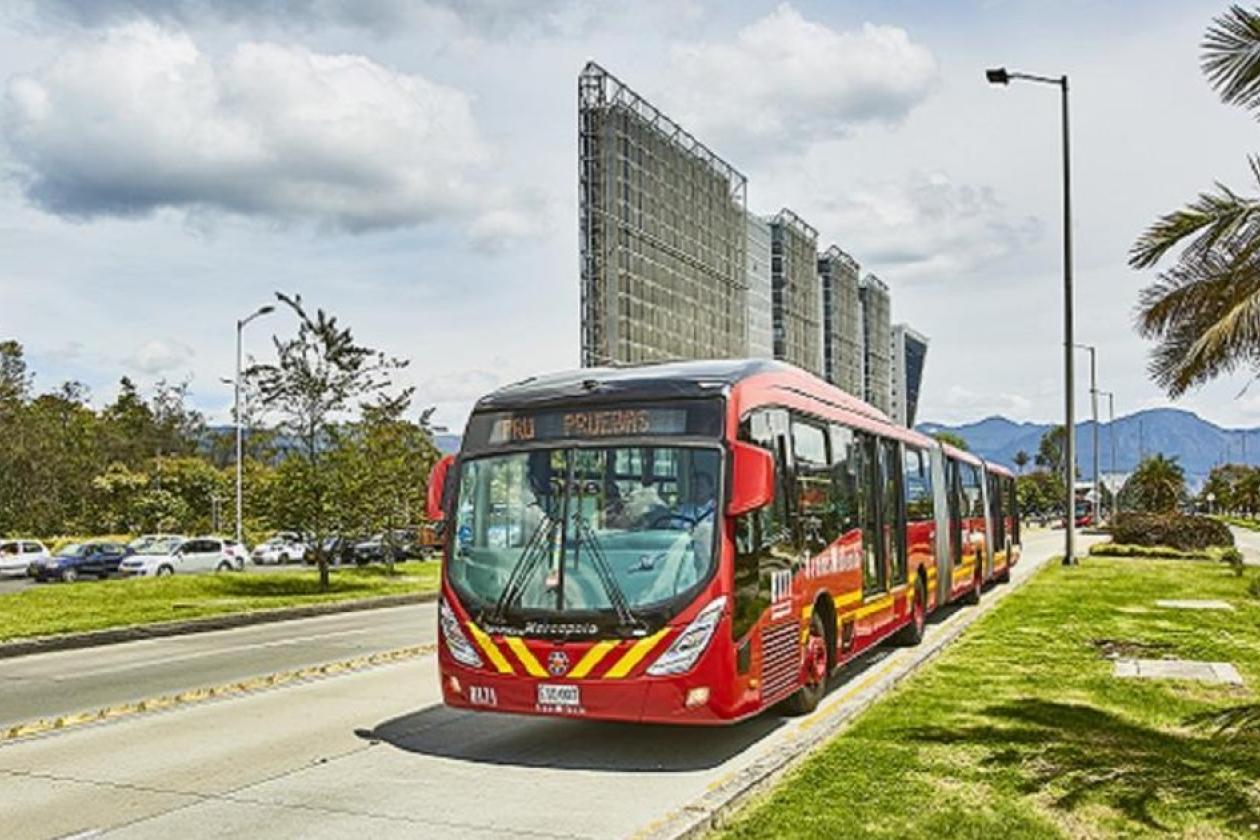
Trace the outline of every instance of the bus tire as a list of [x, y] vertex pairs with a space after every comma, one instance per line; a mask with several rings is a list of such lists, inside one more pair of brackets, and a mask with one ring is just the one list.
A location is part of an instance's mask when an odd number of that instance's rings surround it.
[[922, 575], [916, 575], [915, 590], [915, 597], [912, 607], [912, 613], [910, 622], [900, 630], [897, 636], [897, 642], [904, 646], [917, 646], [923, 641], [926, 625], [926, 617], [927, 599], [926, 586]]
[[808, 636], [806, 640], [802, 670], [802, 683], [798, 690], [784, 702], [784, 708], [789, 715], [803, 715], [812, 712], [818, 705], [825, 694], [830, 661], [830, 655], [826, 649], [827, 636], [824, 623], [816, 609], [811, 618]]
[[977, 566], [972, 586], [963, 599], [965, 604], [974, 606], [980, 603], [983, 586], [983, 572], [980, 559], [977, 557]]

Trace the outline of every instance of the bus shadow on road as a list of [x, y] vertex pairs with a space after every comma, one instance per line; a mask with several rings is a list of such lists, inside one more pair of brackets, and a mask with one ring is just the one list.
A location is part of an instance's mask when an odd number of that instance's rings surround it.
[[382, 742], [406, 752], [475, 762], [526, 767], [615, 772], [683, 772], [712, 769], [759, 742], [788, 722], [772, 712], [729, 727], [691, 727], [529, 717], [465, 711], [438, 705], [386, 721], [369, 730], [357, 731], [360, 738]]

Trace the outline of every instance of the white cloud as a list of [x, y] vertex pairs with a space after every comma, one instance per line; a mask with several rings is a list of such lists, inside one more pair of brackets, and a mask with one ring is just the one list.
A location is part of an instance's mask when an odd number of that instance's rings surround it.
[[1015, 218], [989, 188], [955, 183], [947, 174], [912, 172], [905, 179], [882, 181], [854, 180], [844, 188], [812, 199], [809, 220], [819, 228], [825, 241], [834, 237], [863, 264], [874, 267], [899, 282], [926, 279], [951, 280], [1018, 251], [1041, 238], [1043, 224], [1033, 217]]
[[896, 123], [934, 90], [940, 74], [935, 56], [925, 47], [911, 40], [904, 28], [866, 23], [857, 31], [839, 31], [806, 19], [786, 2], [767, 15], [739, 31], [733, 43], [702, 43], [676, 46], [671, 54], [676, 84], [672, 98], [686, 117], [683, 123], [701, 138], [715, 137], [721, 144], [803, 147], [816, 140], [843, 134], [864, 123]]
[[192, 348], [178, 341], [166, 339], [151, 339], [139, 347], [125, 361], [129, 366], [146, 374], [154, 376], [181, 370], [188, 367], [195, 355]]
[[187, 34], [137, 22], [69, 45], [48, 68], [9, 81], [4, 102], [4, 133], [29, 200], [49, 212], [78, 220], [104, 216], [142, 217], [162, 208], [233, 213], [285, 222], [302, 221], [352, 231], [417, 225], [450, 215], [473, 217], [482, 212], [474, 180], [490, 159], [465, 94], [416, 75], [401, 74], [359, 55], [317, 53], [296, 45], [244, 42], [220, 60], [202, 51]]
[[421, 405], [473, 402], [498, 387], [501, 381], [500, 376], [494, 372], [480, 369], [469, 369], [449, 372], [432, 377], [418, 384], [416, 388], [416, 404]]

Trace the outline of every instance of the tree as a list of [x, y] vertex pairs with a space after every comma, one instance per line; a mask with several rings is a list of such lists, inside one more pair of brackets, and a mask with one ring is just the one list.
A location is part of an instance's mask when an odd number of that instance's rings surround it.
[[938, 441], [964, 451], [969, 451], [969, 447], [967, 441], [955, 432], [942, 430], [931, 435]]
[[1048, 516], [1064, 509], [1065, 490], [1062, 477], [1043, 470], [1039, 469], [1016, 477], [1016, 492], [1021, 515], [1026, 516]]
[[1031, 457], [1025, 450], [1019, 450], [1013, 455], [1013, 460], [1018, 472], [1022, 474], [1026, 466], [1031, 461]]
[[1121, 489], [1121, 501], [1126, 509], [1161, 513], [1174, 512], [1186, 495], [1185, 477], [1183, 468], [1178, 464], [1176, 458], [1167, 458], [1161, 452], [1143, 460]]
[[1064, 425], [1055, 425], [1044, 434], [1039, 442], [1038, 451], [1035, 457], [1035, 463], [1051, 473], [1060, 476], [1064, 474], [1066, 461], [1066, 434]]
[[277, 358], [276, 364], [251, 365], [246, 375], [255, 383], [263, 409], [277, 413], [281, 430], [292, 436], [298, 444], [295, 452], [282, 466], [294, 463], [284, 491], [292, 495], [289, 526], [301, 531], [314, 545], [322, 590], [329, 587], [329, 568], [324, 543], [341, 516], [335, 505], [336, 476], [327, 468], [328, 453], [335, 448], [341, 432], [340, 422], [350, 409], [384, 393], [392, 386], [391, 375], [407, 363], [357, 344], [349, 328], [339, 326], [335, 317], [320, 309], [312, 316], [306, 309], [300, 296], [277, 293], [277, 299], [294, 313], [298, 321], [297, 335], [289, 339], [272, 338]]
[[[1156, 220], [1131, 247], [1129, 262], [1136, 269], [1152, 268], [1173, 248], [1187, 242], [1175, 265], [1158, 275], [1155, 283], [1141, 293], [1136, 321], [1139, 333], [1156, 341], [1148, 367], [1154, 380], [1174, 398], [1220, 374], [1242, 367], [1256, 371], [1260, 363], [1260, 198], [1242, 196], [1219, 182], [1213, 191], [1201, 193], [1194, 201]], [[1210, 25], [1202, 45], [1202, 70], [1223, 101], [1260, 113], [1260, 13], [1235, 5]], [[1260, 185], [1260, 158], [1250, 158], [1253, 179]]]

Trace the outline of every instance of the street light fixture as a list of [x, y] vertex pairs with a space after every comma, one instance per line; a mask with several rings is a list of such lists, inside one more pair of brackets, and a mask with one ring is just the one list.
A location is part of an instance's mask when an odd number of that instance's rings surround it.
[[1098, 414], [1098, 394], [1096, 374], [1096, 360], [1097, 354], [1096, 347], [1091, 345], [1075, 344], [1076, 348], [1089, 351], [1090, 357], [1090, 383], [1092, 430], [1092, 478], [1094, 497], [1093, 516], [1095, 527], [1100, 519], [1099, 449]]
[[241, 404], [242, 333], [245, 326], [256, 318], [270, 314], [276, 308], [272, 305], [264, 305], [248, 316], [236, 322], [236, 359], [234, 383], [235, 464], [235, 488], [236, 496], [235, 539], [238, 544], [243, 544], [243, 422], [240, 409]]
[[1069, 509], [1066, 519], [1064, 565], [1076, 565], [1074, 508], [1075, 462], [1074, 406], [1073, 305], [1069, 117], [1068, 77], [1064, 75], [1057, 78], [1009, 71], [1005, 68], [986, 69], [986, 78], [991, 84], [1006, 85], [1013, 79], [1059, 86], [1061, 94], [1063, 185], [1064, 319], [1065, 408], [1066, 455], [1065, 479]]

